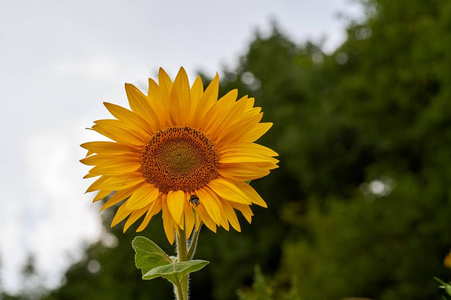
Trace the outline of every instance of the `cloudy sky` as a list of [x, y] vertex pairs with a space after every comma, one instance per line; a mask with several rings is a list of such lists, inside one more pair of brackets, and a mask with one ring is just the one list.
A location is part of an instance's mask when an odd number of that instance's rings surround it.
[[46, 0], [4, 1], [0, 10], [0, 126], [1, 130], [0, 181], [0, 280], [4, 288], [12, 293], [19, 288], [18, 274], [28, 254], [35, 255], [38, 269], [45, 278], [47, 287], [55, 287], [60, 281], [60, 275], [69, 262], [80, 257], [83, 244], [96, 240], [101, 233], [98, 213], [99, 207], [91, 203], [92, 195], [83, 195], [90, 181], [80, 179], [88, 169], [77, 161], [85, 154], [78, 145], [99, 137], [84, 128], [91, 126], [93, 120], [108, 117], [102, 102], [107, 101], [126, 106], [123, 84], [128, 81], [144, 88], [148, 77], [154, 77], [160, 65], [173, 77], [180, 66], [184, 66], [192, 80], [196, 71], [203, 70], [208, 75], [221, 74], [221, 65], [235, 66], [238, 58], [244, 52], [256, 29], [264, 33], [270, 29], [270, 20], [275, 19], [286, 34], [299, 43], [309, 40], [319, 41], [325, 38], [324, 49], [330, 52], [344, 40], [346, 20], [337, 18], [338, 13], [354, 16], [361, 15], [360, 8], [350, 0], [237, 0], [221, 1], [193, 0], [189, 1], [119, 0], [86, 0], [68, 1]]

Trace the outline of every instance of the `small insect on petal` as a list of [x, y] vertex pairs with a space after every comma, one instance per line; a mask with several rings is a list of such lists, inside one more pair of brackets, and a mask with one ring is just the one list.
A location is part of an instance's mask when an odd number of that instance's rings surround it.
[[194, 194], [195, 195], [191, 195], [190, 200], [189, 199], [190, 203], [191, 203], [196, 206], [198, 206], [200, 203], [199, 197], [198, 196]]

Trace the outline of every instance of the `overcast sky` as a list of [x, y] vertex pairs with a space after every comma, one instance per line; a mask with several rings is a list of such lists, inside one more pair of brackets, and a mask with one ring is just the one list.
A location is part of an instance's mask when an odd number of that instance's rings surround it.
[[0, 11], [0, 144], [0, 241], [1, 283], [8, 291], [13, 292], [19, 288], [18, 273], [29, 252], [35, 255], [39, 272], [47, 278], [46, 285], [51, 288], [59, 284], [60, 276], [70, 261], [80, 258], [83, 243], [92, 242], [101, 234], [98, 207], [91, 202], [93, 195], [83, 195], [90, 181], [80, 179], [88, 169], [77, 161], [85, 154], [78, 144], [100, 138], [86, 129], [93, 121], [108, 116], [101, 102], [107, 101], [126, 106], [124, 83], [129, 82], [144, 87], [148, 77], [154, 77], [160, 66], [166, 69], [172, 78], [180, 66], [184, 66], [193, 82], [195, 71], [202, 70], [212, 77], [217, 70], [221, 76], [221, 65], [235, 66], [239, 56], [245, 53], [248, 44], [257, 28], [264, 33], [270, 29], [270, 20], [275, 19], [286, 34], [299, 43], [309, 40], [318, 41], [325, 38], [324, 49], [332, 52], [345, 38], [345, 20], [336, 17], [339, 12], [356, 17], [361, 14], [359, 6], [349, 0], [240, 0], [218, 1], [207, 0], [173, 1], [135, 0], [131, 1], [94, 0], [61, 1], [39, 0], [3, 1]]

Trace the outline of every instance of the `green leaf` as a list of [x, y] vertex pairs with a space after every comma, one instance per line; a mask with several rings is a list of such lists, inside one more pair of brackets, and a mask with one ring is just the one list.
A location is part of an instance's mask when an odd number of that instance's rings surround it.
[[164, 277], [172, 281], [181, 280], [182, 277], [190, 273], [198, 271], [204, 267], [210, 262], [203, 260], [193, 260], [189, 261], [177, 262], [172, 262], [171, 264], [158, 267], [154, 268], [148, 272], [143, 276], [143, 279], [150, 280], [159, 277]]
[[136, 253], [135, 258], [135, 263], [137, 268], [141, 270], [143, 275], [155, 268], [166, 265], [171, 264], [172, 262], [171, 258], [157, 245], [152, 241], [142, 236], [137, 236], [132, 242], [132, 246]]
[[433, 277], [436, 281], [443, 285], [446, 285], [446, 283], [440, 279], [436, 277]]
[[439, 287], [445, 289], [446, 293], [451, 296], [451, 284], [449, 283], [447, 283], [436, 277], [434, 277], [435, 280], [439, 282], [439, 283], [443, 285]]
[[201, 269], [210, 262], [202, 260], [195, 260], [180, 262], [178, 262], [176, 257], [167, 255], [161, 248], [152, 241], [142, 236], [137, 236], [132, 242], [132, 246], [136, 253], [135, 258], [135, 263], [137, 268], [141, 269], [143, 275], [143, 279], [150, 280], [159, 277], [163, 277], [169, 280], [175, 284], [181, 280], [183, 276]]

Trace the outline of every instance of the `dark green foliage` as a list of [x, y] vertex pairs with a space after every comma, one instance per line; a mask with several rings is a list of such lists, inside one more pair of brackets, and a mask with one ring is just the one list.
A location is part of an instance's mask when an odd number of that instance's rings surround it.
[[443, 258], [451, 246], [450, 218], [451, 144], [451, 49], [451, 3], [440, 1], [371, 1], [366, 5], [377, 8], [364, 23], [350, 26], [348, 40], [333, 55], [325, 55], [312, 45], [297, 47], [276, 31], [269, 39], [257, 38], [243, 62], [242, 72], [250, 71], [261, 83], [257, 104], [264, 106], [269, 119], [274, 121], [276, 134], [269, 142], [280, 152], [283, 169], [271, 178], [287, 173], [294, 178], [290, 200], [281, 206], [282, 219], [291, 223], [289, 238], [285, 242], [282, 266], [271, 283], [279, 291], [291, 283], [291, 288], [286, 289], [294, 299], [336, 299], [353, 296], [381, 299], [431, 299], [439, 297], [439, 291], [432, 277], [438, 275], [448, 278], [451, 274], [443, 266]]
[[259, 266], [255, 266], [255, 271], [254, 280], [252, 286], [253, 290], [250, 291], [246, 289], [240, 290], [239, 289], [237, 293], [240, 300], [269, 300], [273, 299], [274, 291], [269, 282], [263, 275]]
[[318, 206], [312, 205], [306, 220], [314, 238], [287, 244], [285, 250], [288, 263], [286, 271], [295, 274], [292, 285], [297, 287], [300, 298], [305, 297], [309, 299], [336, 299], [347, 296], [362, 296], [378, 299], [431, 299], [432, 295], [438, 295], [437, 285], [432, 279], [433, 275], [450, 276], [443, 266], [443, 259], [451, 238], [451, 233], [448, 229], [451, 206], [448, 196], [440, 190], [443, 183], [434, 176], [425, 182], [420, 182], [412, 176], [404, 174], [397, 176], [397, 183], [391, 194], [385, 197], [367, 198], [357, 195], [346, 203], [336, 199], [328, 199], [329, 205], [325, 214]]

